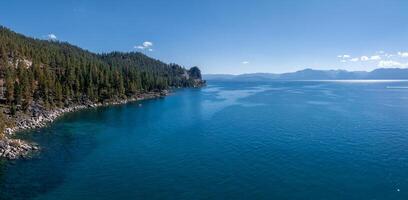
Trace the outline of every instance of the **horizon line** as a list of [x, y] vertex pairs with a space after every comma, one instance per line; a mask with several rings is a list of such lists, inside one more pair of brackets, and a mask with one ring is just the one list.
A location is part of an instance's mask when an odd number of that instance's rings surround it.
[[295, 71], [279, 72], [281, 73], [275, 72], [249, 72], [237, 74], [229, 73], [203, 73], [203, 75], [230, 75], [235, 76], [251, 74], [272, 74], [279, 75], [289, 73], [295, 73], [301, 71], [307, 70], [324, 71], [337, 71], [356, 72], [372, 72], [379, 69], [408, 69], [408, 67], [388, 67], [390, 68], [382, 67], [378, 67], [380, 68], [375, 68], [371, 70], [357, 70], [355, 71], [343, 69], [318, 69], [308, 68], [300, 69]]

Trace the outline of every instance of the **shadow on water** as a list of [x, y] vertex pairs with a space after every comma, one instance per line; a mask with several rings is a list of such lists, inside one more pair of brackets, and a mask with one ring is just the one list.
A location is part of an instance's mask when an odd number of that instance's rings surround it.
[[[115, 128], [122, 126], [127, 121], [123, 117], [125, 112], [134, 112], [135, 109], [139, 109], [139, 104], [151, 104], [153, 100], [147, 100], [124, 105], [115, 105], [113, 106], [87, 109], [72, 113], [67, 113], [47, 127], [34, 130], [24, 131], [15, 135], [14, 138], [18, 138], [37, 143], [42, 147], [40, 151], [32, 154], [30, 159], [23, 159], [10, 161], [0, 160], [0, 200], [17, 199], [30, 199], [47, 192], [51, 191], [60, 185], [65, 180], [66, 176], [69, 171], [72, 164], [78, 163], [88, 155], [102, 143], [98, 141], [99, 133], [103, 134], [103, 130]], [[116, 140], [112, 136], [109, 140]]]

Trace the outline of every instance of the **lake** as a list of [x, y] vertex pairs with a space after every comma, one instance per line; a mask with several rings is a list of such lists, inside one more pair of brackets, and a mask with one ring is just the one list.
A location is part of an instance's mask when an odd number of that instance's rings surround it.
[[7, 161], [0, 164], [0, 199], [196, 199], [408, 199], [408, 82], [348, 81], [317, 81], [233, 82], [210, 81], [208, 87], [200, 89], [180, 89], [164, 99], [149, 100], [123, 105], [84, 110], [74, 113], [67, 114], [46, 128], [18, 134], [17, 137], [38, 143], [43, 149], [29, 160]]

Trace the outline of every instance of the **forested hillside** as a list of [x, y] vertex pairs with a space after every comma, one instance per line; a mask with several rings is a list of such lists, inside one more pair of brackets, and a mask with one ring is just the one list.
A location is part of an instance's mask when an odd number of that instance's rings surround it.
[[[66, 107], [70, 105], [86, 102], [102, 102], [117, 99], [123, 99], [151, 91], [159, 91], [172, 87], [190, 87], [202, 85], [200, 70], [196, 67], [188, 70], [176, 64], [167, 64], [139, 53], [128, 53], [114, 52], [106, 54], [96, 54], [64, 42], [42, 40], [30, 38], [14, 32], [4, 27], [0, 27], [0, 119], [5, 118], [4, 113], [8, 116], [12, 116], [18, 113], [30, 113], [34, 106], [44, 109], [50, 109], [58, 107]], [[1, 120], [0, 127], [2, 129], [5, 120]]]

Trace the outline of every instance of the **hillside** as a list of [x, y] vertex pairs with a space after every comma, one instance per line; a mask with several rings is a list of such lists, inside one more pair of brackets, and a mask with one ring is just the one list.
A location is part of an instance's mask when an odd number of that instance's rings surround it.
[[139, 53], [132, 52], [128, 53], [116, 52], [104, 54], [96, 54], [64, 42], [34, 39], [12, 31], [4, 27], [0, 27], [0, 133], [7, 126], [17, 122], [25, 117], [38, 117], [42, 112], [60, 108], [66, 108], [78, 105], [86, 105], [124, 100], [158, 92], [175, 87], [198, 87], [205, 83], [201, 79], [201, 72], [196, 66], [188, 70], [177, 64], [168, 64]]

